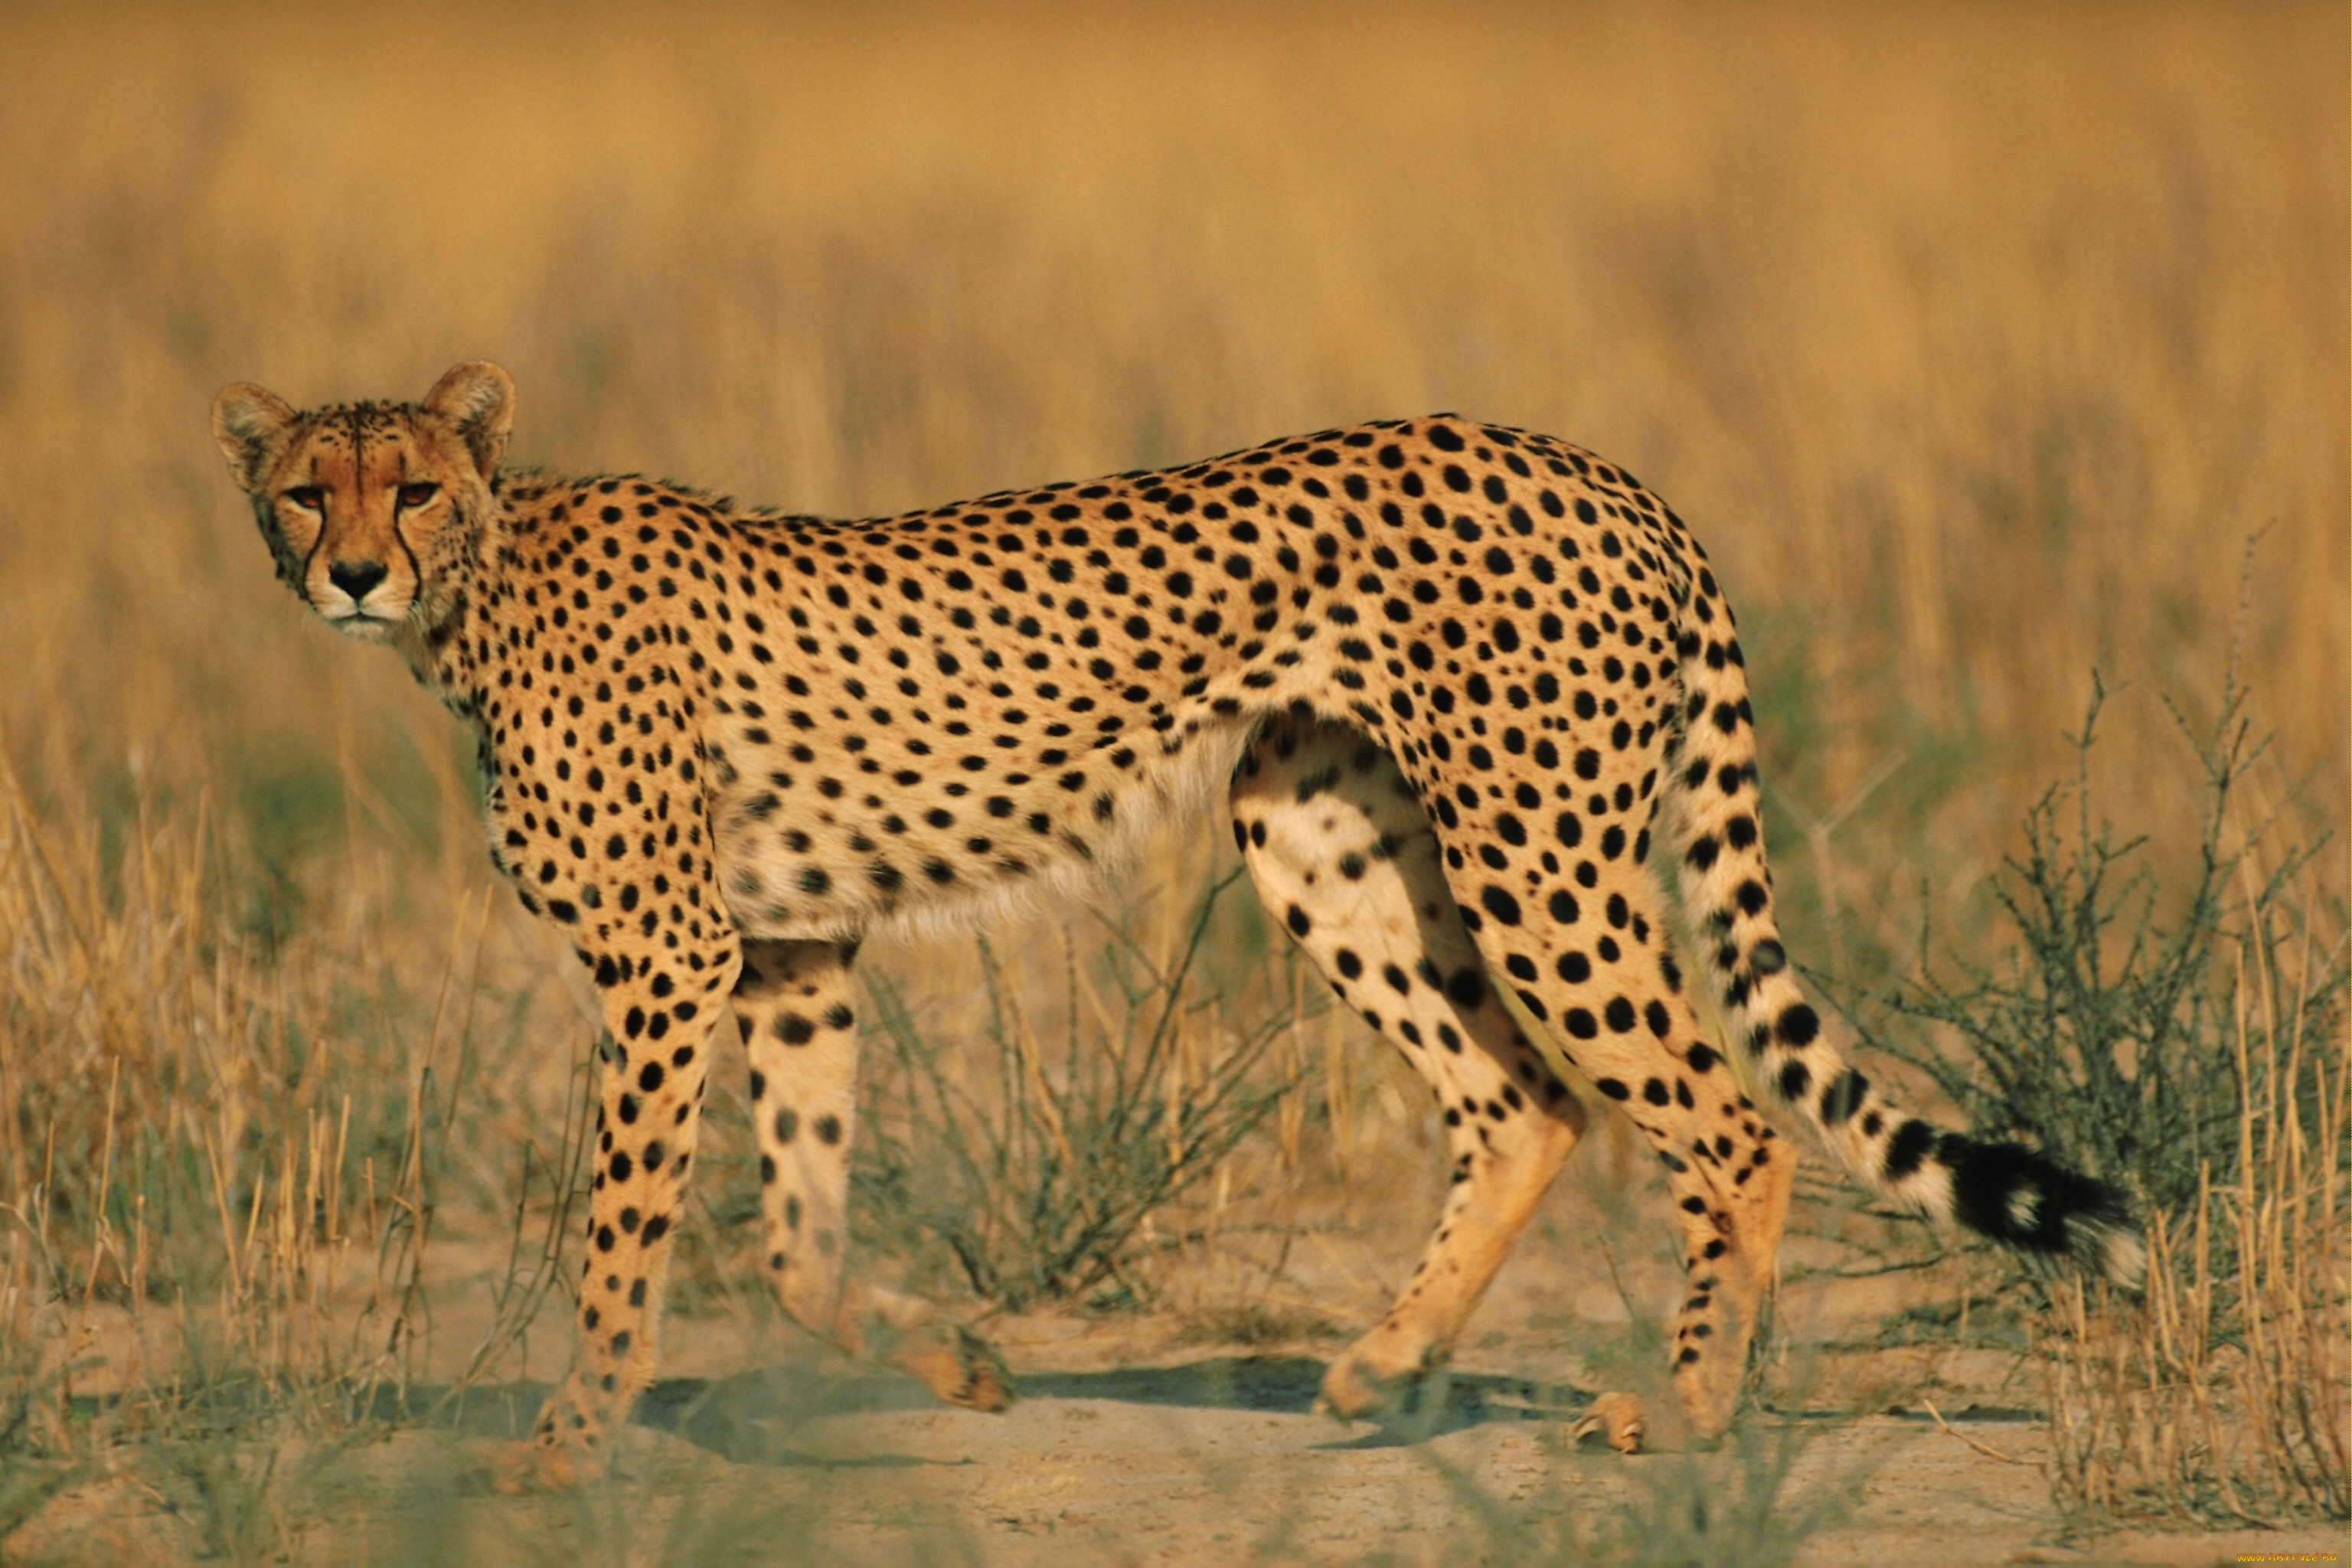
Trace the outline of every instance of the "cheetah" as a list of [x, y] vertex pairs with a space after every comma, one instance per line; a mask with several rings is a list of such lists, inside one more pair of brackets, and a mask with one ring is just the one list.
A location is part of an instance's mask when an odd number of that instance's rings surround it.
[[[1012, 490], [890, 518], [840, 521], [759, 510], [650, 478], [502, 472], [515, 392], [498, 366], [454, 366], [419, 403], [349, 403], [301, 412], [249, 383], [219, 394], [212, 427], [285, 583], [340, 633], [389, 645], [478, 737], [491, 858], [528, 909], [570, 940], [602, 999], [600, 1111], [572, 1368], [534, 1428], [541, 1449], [591, 1467], [653, 1372], [665, 1268], [696, 1148], [712, 1032], [730, 1015], [747, 1049], [763, 1195], [763, 1261], [790, 1319], [850, 1352], [879, 1345], [950, 1403], [998, 1409], [1014, 1392], [1002, 1362], [973, 1334], [846, 1277], [848, 1160], [856, 1112], [855, 953], [876, 930], [976, 912], [1114, 868], [1142, 835], [1225, 784], [1234, 839], [1264, 905], [1346, 1002], [1423, 1077], [1446, 1130], [1451, 1184], [1433, 1237], [1393, 1308], [1327, 1370], [1322, 1404], [1344, 1418], [1376, 1413], [1441, 1362], [1587, 1123], [1571, 1071], [1628, 1115], [1664, 1169], [1688, 1279], [1670, 1350], [1682, 1420], [1702, 1438], [1727, 1426], [1789, 1203], [1795, 1158], [1741, 1087], [1743, 1077], [1876, 1193], [1987, 1237], [2130, 1282], [2142, 1255], [2116, 1192], [2021, 1145], [1975, 1140], [1906, 1112], [1838, 1052], [1797, 985], [1774, 919], [1744, 658], [1724, 592], [1682, 520], [1624, 470], [1556, 438], [1446, 415], [1320, 431], [1179, 468]], [[1729, 1034], [1711, 1044], [1670, 935], [1669, 886]]]

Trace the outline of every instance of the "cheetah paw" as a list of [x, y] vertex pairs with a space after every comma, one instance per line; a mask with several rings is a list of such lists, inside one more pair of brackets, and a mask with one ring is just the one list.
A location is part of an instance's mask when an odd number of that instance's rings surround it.
[[1580, 1444], [1597, 1436], [1620, 1453], [1631, 1455], [1641, 1451], [1646, 1430], [1646, 1415], [1637, 1396], [1618, 1393], [1605, 1393], [1596, 1397], [1590, 1408], [1570, 1428], [1570, 1440]]
[[1017, 1397], [1016, 1384], [1001, 1353], [991, 1343], [967, 1328], [957, 1327], [921, 1335], [904, 1344], [892, 1359], [924, 1383], [942, 1402], [985, 1413], [1000, 1412], [1010, 1406]]
[[493, 1444], [483, 1453], [480, 1471], [489, 1489], [504, 1496], [559, 1493], [571, 1490], [602, 1472], [601, 1460], [593, 1451], [535, 1441]]
[[1396, 1406], [1445, 1361], [1442, 1353], [1426, 1353], [1420, 1363], [1387, 1373], [1371, 1366], [1367, 1360], [1351, 1353], [1330, 1364], [1322, 1382], [1315, 1409], [1344, 1423], [1372, 1417]]

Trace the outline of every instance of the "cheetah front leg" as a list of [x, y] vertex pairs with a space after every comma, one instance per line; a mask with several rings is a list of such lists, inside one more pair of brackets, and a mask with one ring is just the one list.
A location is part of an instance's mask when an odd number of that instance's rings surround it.
[[596, 1148], [577, 1322], [579, 1334], [573, 1369], [542, 1409], [533, 1428], [538, 1458], [518, 1479], [561, 1485], [600, 1469], [610, 1440], [656, 1368], [656, 1340], [665, 1276], [698, 1131], [710, 1030], [722, 1013], [716, 996], [732, 983], [739, 956], [732, 931], [706, 912], [688, 918], [680, 908], [677, 942], [634, 953], [624, 944], [595, 954], [591, 964], [602, 984], [607, 1028], [598, 1051], [599, 1103]]
[[[531, 1443], [498, 1459], [500, 1486], [563, 1485], [601, 1468], [612, 1438], [655, 1371], [663, 1284], [698, 1134], [711, 1032], [722, 1017], [741, 962], [737, 932], [717, 893], [701, 797], [691, 763], [667, 742], [643, 752], [582, 733], [552, 707], [516, 715], [504, 752], [492, 752], [488, 807], [493, 860], [513, 882], [525, 906], [570, 939], [598, 990], [604, 1031], [594, 1063], [599, 1104], [573, 1367], [535, 1419]], [[545, 766], [570, 794], [506, 788], [532, 766]]]
[[[1389, 756], [1352, 730], [1305, 718], [1286, 718], [1265, 728], [1240, 763], [1231, 794], [1237, 840], [1260, 897], [1345, 1000], [1395, 1045], [1431, 1086], [1447, 1131], [1453, 1182], [1437, 1227], [1405, 1290], [1383, 1319], [1329, 1368], [1321, 1389], [1326, 1408], [1349, 1418], [1374, 1413], [1442, 1361], [1583, 1130], [1583, 1110], [1496, 999], [1444, 879], [1429, 823]], [[1639, 1408], [1622, 1399], [1611, 1405], [1610, 1441], [1629, 1450], [1640, 1441]]]
[[855, 1125], [857, 1050], [850, 967], [856, 943], [749, 942], [733, 996], [734, 1014], [747, 1050], [762, 1191], [765, 1265], [787, 1315], [800, 1327], [856, 1356], [874, 1348], [919, 1378], [946, 1402], [982, 1410], [1001, 1410], [1013, 1401], [1013, 1380], [995, 1351], [965, 1329], [935, 1321], [929, 1304], [860, 1285], [847, 1276], [849, 1157]]

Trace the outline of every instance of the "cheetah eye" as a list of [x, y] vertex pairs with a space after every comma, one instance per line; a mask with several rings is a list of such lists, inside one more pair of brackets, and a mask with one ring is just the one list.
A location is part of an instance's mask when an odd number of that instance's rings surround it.
[[286, 491], [284, 498], [298, 507], [307, 510], [320, 511], [324, 510], [324, 493], [320, 488], [314, 486], [299, 486]]
[[430, 482], [414, 482], [400, 486], [397, 492], [397, 500], [400, 508], [409, 510], [424, 506], [438, 492], [439, 485]]

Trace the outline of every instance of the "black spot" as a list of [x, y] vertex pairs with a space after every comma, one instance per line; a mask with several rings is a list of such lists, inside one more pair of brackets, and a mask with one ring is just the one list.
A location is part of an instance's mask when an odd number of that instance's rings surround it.
[[1778, 1079], [1778, 1090], [1784, 1100], [1792, 1102], [1801, 1100], [1809, 1090], [1811, 1080], [1811, 1071], [1802, 1061], [1790, 1061], [1782, 1068]]
[[1825, 1127], [1835, 1128], [1846, 1121], [1858, 1110], [1868, 1090], [1869, 1083], [1865, 1076], [1854, 1068], [1849, 1068], [1824, 1088], [1819, 1108], [1820, 1119]]
[[1937, 1134], [1933, 1125], [1916, 1118], [1907, 1120], [1896, 1130], [1889, 1142], [1883, 1172], [1884, 1179], [1889, 1182], [1900, 1181], [1915, 1173], [1937, 1143]]

